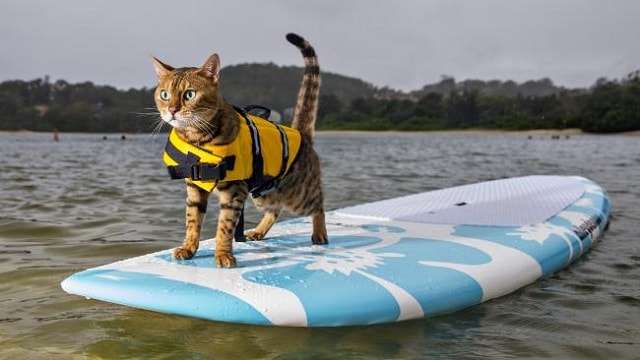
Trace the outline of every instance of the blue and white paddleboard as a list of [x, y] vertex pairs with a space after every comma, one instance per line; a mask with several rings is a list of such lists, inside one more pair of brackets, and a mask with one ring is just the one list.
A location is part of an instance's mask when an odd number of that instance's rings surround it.
[[473, 184], [339, 209], [326, 214], [330, 242], [329, 246], [313, 246], [310, 241], [311, 222], [307, 217], [275, 224], [265, 241], [234, 244], [239, 267], [232, 269], [217, 269], [213, 257], [214, 240], [204, 241], [193, 260], [175, 261], [168, 250], [121, 261], [76, 273], [62, 282], [62, 288], [69, 293], [137, 308], [219, 321], [253, 324], [303, 327], [361, 325], [393, 322], [453, 312], [507, 294], [565, 267], [585, 253], [601, 235], [609, 221], [610, 203], [603, 189], [584, 177], [530, 176]]

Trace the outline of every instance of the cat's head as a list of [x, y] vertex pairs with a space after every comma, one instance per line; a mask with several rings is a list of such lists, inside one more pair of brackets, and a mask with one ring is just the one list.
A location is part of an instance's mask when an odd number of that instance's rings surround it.
[[157, 108], [163, 121], [180, 130], [198, 132], [214, 132], [217, 124], [211, 122], [224, 102], [218, 91], [220, 62], [218, 54], [212, 54], [200, 68], [175, 68], [162, 62], [154, 57], [153, 62], [158, 79], [158, 84], [154, 96]]

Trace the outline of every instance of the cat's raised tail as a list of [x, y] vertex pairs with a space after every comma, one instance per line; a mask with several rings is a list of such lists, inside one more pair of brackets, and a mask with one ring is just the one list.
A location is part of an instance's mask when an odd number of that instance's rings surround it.
[[292, 123], [292, 127], [297, 129], [304, 135], [313, 136], [318, 109], [319, 93], [321, 80], [320, 77], [320, 70], [318, 60], [315, 51], [308, 41], [296, 34], [292, 33], [288, 33], [286, 37], [289, 42], [297, 47], [301, 52], [303, 56], [305, 65], [304, 73], [295, 108]]

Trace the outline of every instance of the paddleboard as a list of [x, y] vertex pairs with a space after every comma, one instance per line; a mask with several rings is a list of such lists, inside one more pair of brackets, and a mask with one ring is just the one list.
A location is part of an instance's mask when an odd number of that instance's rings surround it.
[[308, 217], [280, 222], [273, 227], [265, 241], [233, 244], [239, 267], [232, 269], [216, 269], [214, 259], [215, 239], [202, 242], [197, 254], [191, 260], [174, 260], [170, 249], [78, 272], [61, 282], [62, 288], [68, 293], [141, 309], [218, 321], [262, 325], [309, 327], [363, 325], [395, 322], [454, 312], [510, 293], [564, 268], [589, 250], [605, 230], [610, 215], [610, 203], [605, 191], [592, 181], [579, 177], [553, 176], [530, 176], [477, 183], [354, 206], [328, 212], [326, 218], [330, 242], [327, 246], [312, 245], [310, 239], [311, 223]]

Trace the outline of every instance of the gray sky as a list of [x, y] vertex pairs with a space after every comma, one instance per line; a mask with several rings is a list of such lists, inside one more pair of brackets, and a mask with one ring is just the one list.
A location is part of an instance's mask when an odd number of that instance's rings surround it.
[[3, 2], [0, 14], [0, 79], [31, 79], [48, 74], [54, 79], [62, 78], [73, 82], [86, 80], [123, 87], [152, 86], [155, 78], [148, 56], [152, 54], [175, 66], [200, 65], [211, 52], [219, 52], [223, 65], [247, 62], [274, 62], [278, 64], [301, 64], [301, 57], [283, 38], [288, 31], [299, 32], [315, 45], [323, 69], [368, 80], [377, 85], [409, 90], [439, 80], [441, 74], [464, 78], [525, 80], [549, 77], [559, 84], [572, 87], [589, 86], [600, 76], [621, 77], [640, 67], [640, 1], [513, 0], [491, 1], [470, 0], [414, 1], [250, 1], [240, 0], [218, 1], [86, 1], [16, 0]]

